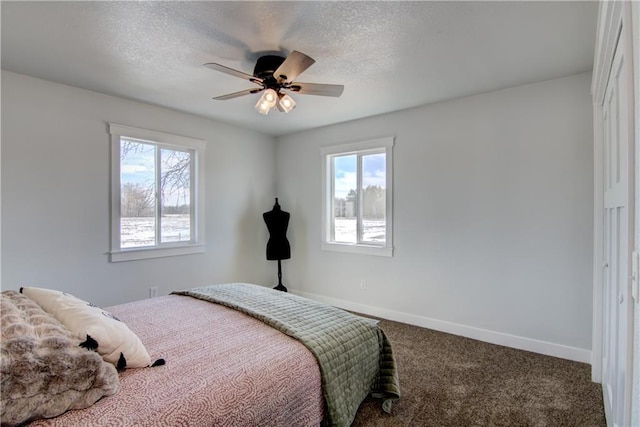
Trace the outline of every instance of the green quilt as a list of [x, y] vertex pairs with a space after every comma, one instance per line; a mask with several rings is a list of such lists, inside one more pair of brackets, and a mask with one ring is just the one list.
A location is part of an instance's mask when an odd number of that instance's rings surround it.
[[258, 319], [303, 343], [315, 356], [320, 366], [324, 396], [328, 410], [328, 421], [334, 426], [350, 426], [361, 403], [369, 394], [383, 399], [383, 409], [390, 413], [392, 400], [401, 397], [395, 361], [390, 343], [384, 333], [374, 322], [328, 305], [305, 298], [256, 285], [233, 283], [195, 288], [173, 293], [180, 295], [186, 295], [213, 302], [238, 310]]

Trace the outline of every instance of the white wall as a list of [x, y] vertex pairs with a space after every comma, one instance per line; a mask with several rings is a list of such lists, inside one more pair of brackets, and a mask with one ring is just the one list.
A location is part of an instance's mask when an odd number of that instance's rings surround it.
[[[277, 146], [277, 188], [284, 209], [292, 213], [289, 236], [292, 244], [292, 259], [285, 264], [286, 285], [301, 294], [317, 297], [344, 307], [494, 342], [582, 361], [590, 362], [592, 310], [593, 139], [590, 88], [591, 73], [518, 87], [336, 125], [279, 138]], [[396, 137], [394, 152], [394, 256], [389, 258], [330, 252], [320, 250], [321, 222], [320, 146], [392, 135]], [[367, 291], [360, 290], [360, 279], [367, 280]]]
[[[276, 279], [276, 266], [265, 259], [265, 247], [268, 235], [261, 214], [273, 206], [274, 188], [275, 141], [272, 137], [194, 116], [7, 72], [2, 72], [2, 281], [3, 289], [16, 289], [24, 285], [48, 287], [64, 290], [104, 306], [149, 297], [149, 286], [158, 286], [161, 295], [177, 289], [227, 281], [246, 281], [269, 284]], [[116, 263], [108, 263], [109, 237], [109, 145], [108, 122], [112, 122], [206, 140], [206, 254]]]
[[[147, 297], [149, 286], [159, 286], [161, 295], [175, 289], [228, 281], [248, 281], [270, 285], [276, 283], [276, 265], [263, 259], [268, 235], [260, 214], [271, 208], [275, 194], [292, 217], [288, 235], [292, 245], [292, 259], [283, 261], [283, 282], [291, 290], [360, 311], [521, 348], [588, 362], [591, 347], [592, 156], [592, 123], [588, 73], [364, 119], [279, 138], [275, 145], [272, 137], [198, 117], [2, 71], [2, 289], [31, 285], [63, 289], [104, 306]], [[109, 138], [108, 121], [207, 140], [206, 219], [207, 249], [206, 254], [119, 263], [108, 263]], [[320, 146], [395, 135], [394, 162], [394, 258], [386, 258], [320, 251]], [[367, 291], [359, 290], [360, 279], [367, 279]]]

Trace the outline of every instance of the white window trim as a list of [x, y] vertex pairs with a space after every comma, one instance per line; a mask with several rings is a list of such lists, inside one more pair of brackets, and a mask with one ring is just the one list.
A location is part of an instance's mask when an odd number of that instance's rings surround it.
[[[110, 262], [117, 262], [201, 253], [205, 252], [204, 229], [204, 197], [205, 157], [204, 152], [206, 145], [206, 141], [160, 132], [111, 123], [109, 123], [109, 132], [111, 137], [111, 239]], [[120, 249], [120, 140], [122, 136], [157, 144], [166, 144], [170, 146], [193, 149], [195, 157], [195, 184], [194, 232], [193, 241], [170, 244], [154, 247]]]
[[[322, 250], [389, 257], [393, 257], [393, 155], [394, 137], [384, 137], [376, 139], [322, 147], [321, 146], [322, 174], [322, 227], [321, 246]], [[349, 154], [367, 150], [372, 150], [385, 148], [386, 169], [386, 237], [384, 246], [372, 245], [360, 243], [344, 243], [331, 241], [331, 228], [330, 223], [332, 216], [332, 207], [330, 190], [332, 177], [330, 173], [331, 168], [328, 157], [337, 154]]]

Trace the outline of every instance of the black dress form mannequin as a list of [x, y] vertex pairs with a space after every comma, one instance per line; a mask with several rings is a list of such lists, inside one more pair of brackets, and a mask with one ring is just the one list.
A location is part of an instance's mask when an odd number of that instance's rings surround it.
[[270, 236], [267, 244], [266, 251], [267, 260], [278, 260], [278, 284], [274, 289], [287, 292], [287, 288], [282, 283], [281, 259], [290, 259], [290, 245], [286, 237], [287, 230], [290, 216], [288, 212], [282, 211], [276, 197], [274, 206], [272, 210], [263, 214], [263, 218], [267, 226]]

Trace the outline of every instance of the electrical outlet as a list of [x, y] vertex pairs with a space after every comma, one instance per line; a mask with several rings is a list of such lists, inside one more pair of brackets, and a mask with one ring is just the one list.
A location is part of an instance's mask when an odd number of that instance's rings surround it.
[[153, 298], [158, 296], [158, 287], [153, 286], [155, 287], [149, 287], [149, 298]]
[[367, 285], [366, 280], [362, 279], [360, 282], [360, 286], [361, 290], [365, 291], [367, 289]]

